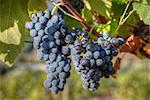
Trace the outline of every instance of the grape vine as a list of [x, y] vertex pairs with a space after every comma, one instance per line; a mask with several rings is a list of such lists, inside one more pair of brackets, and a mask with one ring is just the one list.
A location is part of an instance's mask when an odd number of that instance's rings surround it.
[[[51, 1], [47, 0], [48, 8], [44, 12], [40, 11], [36, 13], [31, 15], [31, 21], [28, 21], [24, 26], [30, 31], [30, 35], [33, 39], [33, 45], [36, 50], [37, 48], [37, 56], [40, 60], [44, 60], [47, 66], [45, 70], [46, 70], [47, 74], [47, 78], [44, 83], [45, 88], [49, 89], [56, 94], [60, 92], [58, 91], [63, 91], [65, 84], [67, 80], [70, 76], [71, 65], [72, 62], [75, 67], [76, 71], [81, 77], [83, 88], [93, 91], [99, 88], [101, 78], [108, 78], [114, 75], [116, 71], [113, 62], [112, 64], [112, 59], [117, 56], [120, 50], [119, 47], [125, 43], [124, 39], [119, 37], [111, 38], [109, 32], [104, 32], [100, 34], [86, 22], [74, 8], [78, 9], [82, 9], [84, 5], [83, 6], [81, 1], [69, 0], [69, 2], [64, 0], [55, 0]], [[83, 29], [76, 27], [70, 31], [67, 28], [64, 18], [64, 16], [68, 16], [73, 18], [79, 21], [86, 28]], [[120, 20], [119, 25], [114, 32], [115, 34], [119, 29], [125, 22], [134, 11], [133, 10], [125, 17], [127, 11], [131, 2], [129, 2], [126, 7], [124, 12]], [[91, 33], [97, 36], [97, 39], [92, 39], [90, 36]], [[54, 11], [55, 7], [59, 8]], [[68, 9], [69, 13], [64, 10]], [[77, 4], [81, 5], [78, 8]], [[66, 9], [61, 8], [65, 7]]]

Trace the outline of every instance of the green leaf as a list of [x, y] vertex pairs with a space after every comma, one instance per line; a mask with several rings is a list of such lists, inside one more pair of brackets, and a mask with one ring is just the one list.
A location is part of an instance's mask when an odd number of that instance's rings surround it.
[[138, 14], [134, 12], [128, 19], [126, 22], [126, 24], [130, 25], [131, 26], [137, 27], [137, 26], [140, 21]]
[[111, 1], [109, 0], [87, 0], [89, 3], [91, 7], [91, 10], [94, 11], [95, 11], [101, 15], [107, 17], [111, 16], [110, 15]]
[[[125, 9], [126, 5], [127, 4], [121, 4], [121, 5], [117, 2], [116, 1], [118, 0], [116, 0], [112, 2], [112, 14], [111, 27], [110, 32], [112, 37], [121, 36], [125, 38], [129, 36], [129, 34], [133, 34], [131, 32], [133, 31], [134, 27], [138, 24], [139, 20], [139, 18], [137, 14], [136, 13], [132, 13], [132, 15], [128, 18], [124, 24], [120, 26], [119, 30], [116, 32], [116, 30], [118, 26], [120, 18], [122, 15]], [[131, 7], [130, 5], [126, 15], [124, 16], [126, 17], [132, 9], [132, 5]]]
[[121, 5], [116, 2], [117, 1], [112, 1], [112, 8], [111, 6], [112, 17], [118, 19], [119, 20], [121, 16], [122, 15], [124, 10], [126, 6], [127, 5], [123, 4]]
[[21, 34], [19, 27], [19, 25], [17, 24], [23, 25], [23, 26], [20, 27], [24, 27], [24, 25], [25, 22], [28, 18], [27, 10], [26, 5], [28, 0], [14, 0], [16, 1], [12, 0], [1, 0], [1, 9], [0, 16], [1, 14], [0, 21], [1, 19], [0, 30], [0, 41], [7, 44], [13, 44], [18, 45], [20, 44]]
[[119, 32], [118, 36], [121, 37], [125, 38], [129, 37], [130, 34], [132, 34], [131, 31], [130, 32], [128, 26], [124, 25], [125, 26], [121, 26], [118, 32]]
[[72, 28], [83, 28], [83, 27], [79, 21], [74, 19], [67, 16], [64, 16], [64, 18], [66, 22], [67, 26], [69, 30], [72, 30]]
[[90, 24], [94, 23], [93, 22], [92, 15], [91, 11], [86, 8], [85, 7], [82, 11], [82, 16], [85, 20], [87, 22]]
[[125, 4], [130, 0], [113, 0], [115, 1], [119, 4]]
[[140, 19], [143, 20], [144, 23], [146, 24], [150, 24], [150, 6], [148, 1], [146, 2], [145, 0], [142, 2], [134, 2], [133, 4], [133, 8], [137, 13], [138, 14], [139, 14]]
[[12, 64], [19, 53], [20, 53], [24, 43], [24, 37], [28, 35], [27, 33], [28, 33], [26, 29], [25, 28], [25, 23], [28, 19], [27, 6], [28, 0], [0, 0], [1, 4], [1, 8], [0, 15], [1, 15], [0, 20], [0, 47], [1, 45], [0, 52], [0, 60], [4, 61], [2, 62], [7, 62], [7, 64]]
[[115, 31], [118, 25], [118, 20], [114, 19], [111, 21], [110, 28], [110, 32], [112, 36]]
[[[110, 34], [111, 32], [110, 36], [113, 37], [122, 36], [120, 37], [126, 38], [131, 34], [133, 34], [127, 29], [129, 29], [128, 25], [124, 25], [120, 26], [119, 30], [116, 32], [115, 32], [118, 26], [118, 20], [114, 19], [111, 21], [110, 30]], [[132, 28], [132, 27], [131, 26], [131, 28]]]
[[22, 49], [23, 45], [24, 44], [18, 45], [7, 44], [0, 42], [1, 47], [0, 50], [0, 60], [4, 62], [6, 64], [10, 66], [13, 64], [17, 56], [18, 56]]
[[29, 0], [28, 7], [30, 12], [31, 11], [33, 12], [36, 11], [48, 9], [47, 8], [46, 0]]

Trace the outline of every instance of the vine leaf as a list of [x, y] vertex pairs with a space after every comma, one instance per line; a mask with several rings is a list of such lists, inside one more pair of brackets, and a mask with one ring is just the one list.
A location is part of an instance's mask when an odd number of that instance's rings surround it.
[[[113, 1], [112, 2], [112, 8], [111, 6], [112, 10], [111, 8], [112, 12], [112, 16], [113, 20], [112, 18], [111, 23], [110, 27], [111, 25], [110, 32], [112, 37], [120, 36], [124, 38], [128, 38], [130, 34], [132, 34], [134, 30], [135, 26], [136, 28], [139, 23], [140, 21], [140, 19], [137, 13], [136, 12], [132, 13], [132, 14], [126, 21], [123, 25], [122, 24], [116, 33], [116, 30], [119, 24], [120, 19], [126, 7], [125, 1], [123, 4], [117, 3], [119, 2], [116, 2], [120, 0], [115, 0]], [[129, 13], [130, 12], [133, 10], [129, 7], [129, 8], [126, 15], [126, 17]]]
[[113, 0], [115, 1], [119, 4], [125, 4], [130, 0]]
[[85, 20], [87, 22], [90, 24], [93, 24], [92, 14], [90, 10], [86, 8], [85, 7], [82, 11], [82, 16]]
[[106, 0], [87, 0], [89, 3], [91, 7], [92, 12], [93, 11], [97, 11], [96, 12], [103, 16], [108, 17], [110, 16], [110, 11], [111, 5], [112, 5], [110, 1]]
[[143, 54], [144, 54], [148, 57], [150, 58], [150, 43], [149, 43], [143, 46]]
[[15, 59], [18, 54], [19, 53], [20, 53], [24, 43], [24, 37], [28, 35], [27, 33], [28, 33], [26, 29], [25, 28], [25, 23], [28, 19], [27, 6], [28, 0], [0, 0], [1, 4], [1, 8], [0, 15], [1, 15], [0, 20], [0, 47], [1, 45], [0, 52], [0, 60], [10, 65], [11, 64], [13, 63]]
[[[115, 61], [114, 66], [116, 72], [120, 69], [121, 61], [125, 53], [129, 52], [135, 55], [136, 55], [141, 58], [140, 56], [142, 55], [139, 56], [139, 51], [141, 47], [142, 49], [143, 44], [143, 42], [139, 36], [130, 35], [132, 36], [128, 37], [129, 38], [125, 41], [127, 42], [125, 43], [119, 47], [121, 53], [119, 54], [121, 55], [118, 55]], [[147, 54], [150, 54], [150, 49], [149, 51], [150, 45], [148, 45], [144, 48], [143, 49]]]
[[30, 17], [31, 15], [31, 14], [36, 12], [39, 11], [45, 11], [43, 10], [47, 9], [48, 4], [47, 6], [46, 1], [47, 0], [29, 0], [28, 5], [28, 13]]
[[67, 16], [64, 16], [64, 21], [65, 19], [67, 27], [69, 30], [73, 30], [71, 29], [75, 27], [78, 28], [83, 28], [83, 27], [80, 22], [74, 19]]
[[150, 24], [150, 5], [148, 3], [144, 2], [142, 3], [138, 2], [134, 2], [133, 5], [133, 9], [138, 13], [141, 20], [143, 20], [145, 24]]
[[131, 35], [126, 41], [126, 43], [121, 46], [120, 47], [120, 51], [123, 52], [129, 52], [135, 54], [137, 54], [137, 51], [140, 50], [138, 49], [142, 47], [143, 42], [139, 36], [137, 36]]
[[118, 21], [120, 18], [120, 17], [123, 13], [126, 6], [126, 4], [121, 4], [123, 5], [119, 4], [117, 4], [119, 3], [115, 0], [113, 1], [112, 2], [111, 10], [112, 14], [112, 17], [117, 19]]
[[31, 12], [35, 11], [44, 10], [47, 8], [46, 0], [29, 0], [28, 5], [29, 11], [33, 11]]
[[18, 45], [20, 44], [21, 34], [19, 27], [19, 22], [21, 26], [22, 24], [23, 26], [21, 27], [24, 27], [25, 20], [29, 19], [28, 18], [27, 11], [26, 12], [26, 7], [25, 3], [27, 3], [27, 0], [23, 1], [25, 0], [15, 0], [17, 1], [11, 0], [4, 0], [6, 1], [1, 0], [1, 9], [0, 16], [1, 14], [0, 21], [1, 19], [0, 30], [0, 41], [7, 44], [13, 44]]
[[[5, 43], [8, 44], [14, 44], [19, 45], [20, 43], [21, 35], [18, 27], [17, 22], [14, 22], [14, 26], [9, 28], [5, 30], [0, 33], [0, 41]], [[9, 25], [9, 22], [8, 23]], [[6, 22], [6, 24], [7, 24], [7, 23]]]

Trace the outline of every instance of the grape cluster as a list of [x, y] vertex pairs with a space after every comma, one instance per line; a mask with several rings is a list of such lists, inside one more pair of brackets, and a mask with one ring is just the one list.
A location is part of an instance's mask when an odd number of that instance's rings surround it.
[[122, 45], [125, 41], [121, 38], [110, 38], [108, 33], [106, 33], [106, 32], [99, 36], [99, 37], [96, 41], [89, 38], [89, 36], [87, 32], [86, 31], [79, 28], [76, 28], [69, 32], [68, 31], [64, 21], [63, 16], [58, 10], [53, 14], [55, 15], [51, 15], [51, 12], [54, 6], [52, 2], [58, 3], [59, 1], [60, 0], [55, 0], [51, 1], [47, 0], [49, 8], [43, 12], [41, 11], [31, 15], [31, 21], [26, 22], [25, 27], [30, 31], [30, 35], [33, 39], [33, 47], [38, 50], [37, 51], [37, 57], [39, 60], [43, 60], [46, 64], [47, 65], [46, 69], [47, 75], [48, 76], [44, 83], [45, 88], [49, 89], [54, 93], [58, 93], [59, 91], [63, 91], [66, 81], [67, 77], [68, 79], [70, 75], [71, 66], [70, 64], [71, 62], [70, 55], [72, 56], [72, 60], [74, 65], [77, 72], [77, 73], [81, 75], [81, 79], [83, 82], [83, 87], [92, 91], [96, 90], [99, 86], [99, 81], [101, 77], [109, 78], [110, 75], [114, 74], [114, 70], [112, 62], [111, 63], [112, 58], [118, 54], [118, 46]]
[[[108, 33], [106, 32], [105, 32], [101, 35], [100, 35], [97, 41], [98, 47], [99, 45], [102, 49], [103, 54], [102, 52], [101, 55], [102, 53], [101, 57], [104, 58], [105, 64], [104, 62], [103, 66], [100, 67], [102, 68], [100, 68], [102, 72], [102, 74], [105, 78], [109, 78], [110, 75], [114, 74], [114, 70], [113, 65], [111, 61], [113, 57], [113, 56], [117, 56], [118, 52], [119, 52], [118, 49], [119, 51], [118, 47], [124, 43], [124, 40], [121, 38], [110, 38]], [[98, 55], [97, 53], [96, 55]]]
[[70, 54], [70, 49], [65, 42], [64, 39], [66, 37], [67, 33], [67, 29], [65, 25], [65, 21], [62, 19], [61, 15], [55, 14], [52, 17], [51, 15], [51, 11], [48, 9], [43, 12], [41, 12], [41, 11], [35, 14], [32, 14], [31, 19], [31, 21], [27, 22], [25, 26], [26, 26], [26, 28], [30, 30], [30, 35], [33, 39], [33, 45], [36, 50], [37, 48], [37, 58], [41, 60], [44, 60], [47, 65], [46, 70], [48, 74], [48, 78], [45, 80], [44, 85], [46, 88], [50, 89], [53, 93], [57, 93], [60, 91], [62, 91], [66, 82], [66, 80], [70, 75], [70, 71], [71, 67], [70, 64], [70, 60], [68, 57]]
[[73, 30], [66, 36], [65, 42], [66, 40], [66, 43], [72, 44], [72, 50], [73, 62], [77, 72], [78, 73], [81, 75], [81, 79], [83, 82], [83, 86], [86, 90], [87, 88], [92, 91], [93, 91], [97, 89], [99, 85], [99, 81], [101, 77], [109, 78], [110, 75], [114, 74], [114, 70], [112, 62], [111, 63], [112, 58], [118, 54], [118, 51], [117, 46], [118, 46], [124, 43], [123, 39], [121, 38], [110, 38], [108, 33], [104, 33], [101, 35], [100, 36], [97, 41], [92, 41], [88, 36], [87, 32], [78, 28]]
[[94, 43], [90, 40], [86, 31], [79, 29], [75, 29], [71, 31], [70, 34], [67, 35], [65, 41], [70, 44], [73, 44], [72, 49], [73, 62], [77, 72], [78, 73], [81, 75], [81, 79], [83, 82], [83, 86], [86, 90], [87, 88], [92, 91], [98, 88], [99, 84], [100, 77], [100, 73], [98, 69], [98, 67], [96, 67], [96, 63], [93, 57], [93, 52], [97, 49], [92, 47], [95, 47]]

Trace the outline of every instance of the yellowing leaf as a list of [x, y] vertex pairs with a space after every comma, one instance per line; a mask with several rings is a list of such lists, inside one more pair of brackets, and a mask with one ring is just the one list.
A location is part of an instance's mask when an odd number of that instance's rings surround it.
[[20, 44], [21, 36], [21, 32], [20, 34], [19, 29], [17, 23], [18, 22], [15, 22], [13, 27], [11, 27], [7, 29], [0, 33], [0, 41], [1, 41], [7, 44], [14, 44], [19, 45]]
[[28, 32], [25, 28], [25, 23], [28, 19], [28, 13], [27, 8], [28, 0], [0, 0], [1, 3], [0, 8], [1, 8], [0, 15], [1, 15], [0, 20], [0, 60], [10, 65], [12, 64], [18, 55], [21, 51], [23, 47], [24, 43], [24, 40], [25, 36], [29, 35]]
[[91, 7], [88, 1], [84, 0], [84, 3], [87, 9], [90, 10], [91, 10]]

